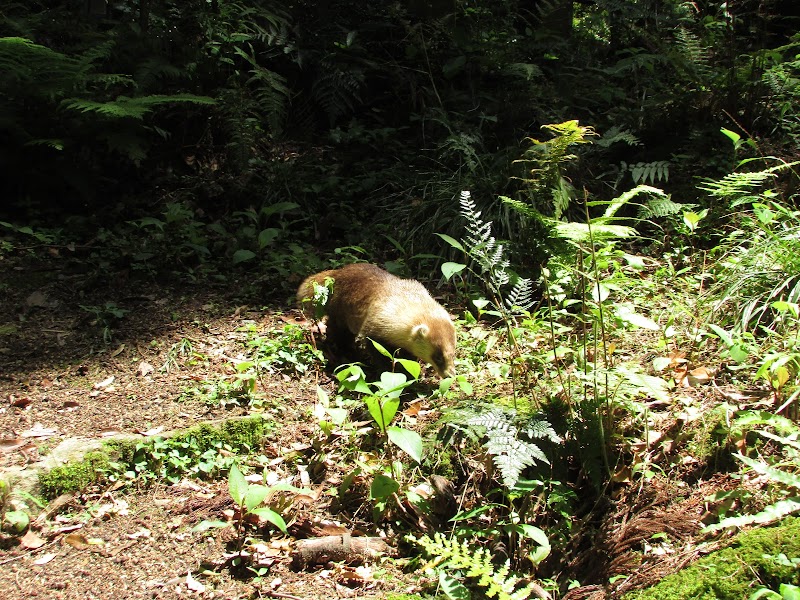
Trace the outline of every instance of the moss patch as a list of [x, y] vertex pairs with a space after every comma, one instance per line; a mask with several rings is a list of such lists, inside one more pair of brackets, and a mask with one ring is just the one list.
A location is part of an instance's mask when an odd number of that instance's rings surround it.
[[800, 557], [800, 519], [793, 518], [773, 527], [757, 529], [738, 535], [729, 546], [700, 559], [687, 568], [666, 578], [656, 586], [625, 595], [623, 600], [681, 600], [686, 599], [711, 600], [742, 600], [763, 585], [776, 591], [781, 583], [800, 584], [800, 571], [777, 560], [777, 555], [782, 554], [789, 558]]
[[57, 467], [39, 474], [39, 482], [42, 496], [47, 499], [52, 499], [62, 494], [80, 491], [98, 479], [104, 470], [108, 468], [109, 456], [106, 451], [96, 451], [88, 454], [80, 461]]
[[[168, 448], [177, 448], [182, 457], [178, 468], [185, 468], [188, 473], [194, 458], [223, 445], [234, 452], [248, 454], [259, 449], [264, 439], [274, 428], [275, 423], [260, 416], [234, 419], [215, 424], [204, 423], [191, 428], [152, 438], [111, 440], [104, 444], [101, 450], [90, 452], [81, 459], [39, 474], [39, 483], [42, 496], [51, 499], [65, 493], [81, 491], [91, 484], [102, 479], [109, 472], [121, 472], [132, 470], [135, 462], [158, 455], [156, 445], [164, 446], [164, 439]], [[157, 475], [160, 469], [153, 466], [153, 472]]]

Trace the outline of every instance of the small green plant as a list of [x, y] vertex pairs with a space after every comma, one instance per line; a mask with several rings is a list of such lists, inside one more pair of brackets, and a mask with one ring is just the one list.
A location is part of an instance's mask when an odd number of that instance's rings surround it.
[[547, 457], [534, 440], [542, 439], [557, 444], [562, 441], [548, 422], [539, 416], [520, 418], [515, 411], [507, 411], [497, 407], [491, 407], [486, 410], [464, 409], [453, 410], [446, 416], [446, 426], [453, 431], [459, 431], [474, 441], [483, 441], [485, 449], [500, 473], [503, 485], [510, 490], [516, 486], [524, 469], [539, 463], [549, 464]]
[[164, 480], [170, 483], [176, 483], [185, 477], [195, 477], [205, 479], [211, 479], [232, 465], [235, 452], [231, 446], [219, 440], [213, 441], [208, 448], [198, 437], [190, 436], [184, 438], [156, 438], [137, 443], [128, 466], [112, 462], [110, 473], [112, 479], [122, 476], [125, 480], [145, 482]]
[[0, 479], [0, 531], [6, 532], [15, 535], [19, 534], [25, 531], [30, 523], [30, 518], [31, 508], [34, 506], [40, 508], [44, 506], [32, 496], [26, 492], [15, 490], [10, 481], [4, 479]]
[[238, 509], [236, 528], [240, 551], [244, 542], [244, 524], [248, 516], [255, 516], [268, 522], [286, 534], [287, 526], [280, 514], [265, 504], [271, 495], [278, 491], [302, 491], [288, 486], [276, 486], [270, 487], [258, 484], [249, 484], [235, 463], [230, 468], [228, 479], [228, 485], [231, 496]]
[[107, 344], [111, 342], [113, 337], [113, 328], [119, 320], [123, 318], [130, 310], [120, 308], [115, 302], [105, 302], [102, 306], [92, 305], [80, 305], [80, 308], [91, 315], [93, 320], [91, 325], [101, 327], [103, 341]]
[[251, 353], [251, 362], [260, 375], [278, 372], [288, 374], [305, 374], [315, 363], [324, 362], [324, 355], [307, 340], [303, 328], [293, 324], [285, 324], [282, 329], [272, 329], [264, 335], [258, 335], [255, 325], [248, 325], [241, 329], [248, 334], [246, 345]]

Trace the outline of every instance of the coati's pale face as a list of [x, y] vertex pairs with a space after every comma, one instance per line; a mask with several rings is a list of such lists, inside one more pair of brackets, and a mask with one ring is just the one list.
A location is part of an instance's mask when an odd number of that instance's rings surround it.
[[431, 364], [436, 370], [440, 377], [454, 377], [456, 373], [454, 364], [456, 351], [455, 329], [449, 319], [445, 321], [440, 320], [427, 324], [419, 324], [412, 329], [413, 347], [413, 353], [420, 358]]

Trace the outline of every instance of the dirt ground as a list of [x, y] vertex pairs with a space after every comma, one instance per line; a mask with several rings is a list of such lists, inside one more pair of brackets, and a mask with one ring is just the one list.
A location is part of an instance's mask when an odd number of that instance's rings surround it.
[[[76, 437], [94, 440], [117, 434], [141, 436], [249, 413], [247, 407], [213, 405], [184, 392], [199, 382], [232, 375], [232, 363], [241, 352], [242, 326], [253, 322], [261, 332], [282, 325], [287, 306], [250, 306], [238, 304], [227, 288], [211, 289], [144, 286], [111, 276], [103, 285], [55, 260], [6, 257], [0, 264], [0, 468], [35, 466], [41, 455], [64, 439]], [[6, 600], [33, 598], [73, 600], [139, 598], [384, 598], [390, 592], [414, 592], [423, 583], [417, 574], [403, 574], [395, 561], [377, 561], [360, 567], [330, 563], [297, 571], [291, 569], [290, 546], [302, 534], [356, 532], [362, 524], [330, 512], [329, 496], [321, 493], [293, 511], [292, 536], [266, 536], [258, 550], [262, 576], [230, 567], [237, 540], [233, 527], [200, 531], [194, 528], [203, 521], [231, 519], [233, 507], [226, 481], [202, 482], [185, 480], [171, 486], [160, 484], [139, 488], [111, 486], [64, 499], [58, 511], [35, 523], [27, 537], [7, 537], [0, 551], [0, 595]], [[577, 536], [563, 567], [581, 580], [607, 581], [613, 574], [634, 574], [619, 589], [655, 581], [698, 555], [692, 540], [700, 528], [706, 496], [730, 484], [725, 478], [679, 489], [665, 488], [618, 493], [601, 521], [592, 525], [593, 537]], [[260, 381], [261, 391], [274, 400], [264, 409], [280, 423], [266, 449], [280, 469], [282, 457], [294, 448], [306, 447], [316, 425], [312, 413], [318, 383], [333, 390], [329, 376], [316, 371], [302, 377], [279, 375]], [[642, 559], [641, 547], [656, 533], [665, 531], [685, 544], [648, 561]], [[103, 324], [89, 308], [108, 303], [128, 311], [121, 319], [110, 322], [110, 341], [103, 341]], [[170, 351], [179, 341], [188, 339], [205, 360], [169, 362]], [[607, 594], [601, 586], [588, 586], [569, 592], [567, 598], [602, 598]], [[334, 486], [349, 466], [337, 463], [331, 459], [327, 490]]]

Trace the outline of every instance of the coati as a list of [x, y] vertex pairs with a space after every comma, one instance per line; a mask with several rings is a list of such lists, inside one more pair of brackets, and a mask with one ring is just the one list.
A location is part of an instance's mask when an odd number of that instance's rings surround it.
[[337, 269], [323, 271], [307, 277], [298, 288], [297, 299], [304, 311], [308, 314], [314, 298], [314, 283], [324, 285], [327, 278], [334, 279], [332, 292], [324, 308], [327, 319], [327, 336], [335, 342], [349, 340], [364, 348], [367, 338], [372, 338], [391, 349], [402, 348], [416, 357], [433, 365], [440, 377], [455, 376], [454, 364], [456, 343], [454, 326], [447, 312], [418, 281], [399, 278], [372, 264], [356, 263]]

